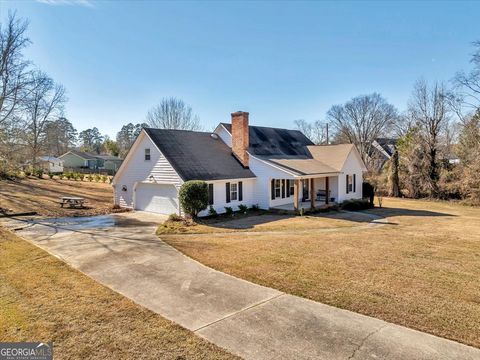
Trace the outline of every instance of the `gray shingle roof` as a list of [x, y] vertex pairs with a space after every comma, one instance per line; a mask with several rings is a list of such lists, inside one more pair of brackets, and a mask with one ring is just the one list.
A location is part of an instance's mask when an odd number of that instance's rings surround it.
[[232, 154], [231, 150], [219, 137], [215, 138], [208, 132], [201, 132], [181, 130], [170, 130], [164, 129], [144, 128], [145, 131], [152, 140], [171, 164], [184, 181], [193, 180], [214, 180], [244, 178], [254, 178], [255, 176], [248, 168], [244, 168]]
[[[293, 156], [297, 155], [302, 156], [308, 156], [308, 152], [305, 146], [314, 145], [301, 131], [267, 127], [253, 126], [249, 126], [249, 138], [250, 146], [248, 150], [250, 154], [263, 156], [282, 155]], [[221, 123], [231, 134], [231, 124], [225, 123]]]
[[96, 157], [94, 155], [84, 152], [76, 150], [70, 150], [71, 153], [81, 157], [84, 159], [89, 160], [96, 160]]

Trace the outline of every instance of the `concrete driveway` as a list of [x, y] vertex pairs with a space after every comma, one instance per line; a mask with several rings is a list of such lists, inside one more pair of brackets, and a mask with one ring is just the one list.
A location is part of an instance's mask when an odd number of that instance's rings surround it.
[[451, 341], [365, 316], [286, 294], [217, 272], [183, 255], [157, 238], [154, 234], [157, 224], [164, 221], [165, 217], [139, 212], [83, 218], [48, 219], [31, 221], [19, 219], [3, 219], [1, 224], [16, 231], [19, 235], [43, 248], [103, 284], [237, 355], [250, 359], [433, 359], [480, 359], [480, 350]]

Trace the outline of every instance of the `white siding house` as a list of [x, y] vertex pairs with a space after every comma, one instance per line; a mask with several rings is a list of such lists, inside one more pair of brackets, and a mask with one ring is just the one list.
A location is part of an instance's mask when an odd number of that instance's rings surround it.
[[[152, 140], [147, 136], [145, 132], [141, 132], [121, 166], [114, 179], [113, 185], [114, 189], [115, 203], [122, 207], [162, 213], [167, 213], [161, 209], [163, 203], [172, 201], [177, 204], [176, 211], [172, 211], [171, 207], [168, 208], [169, 213], [174, 212], [179, 213], [178, 200], [178, 196], [172, 197], [172, 186], [178, 191], [183, 181], [171, 165]], [[154, 195], [156, 190], [159, 193], [157, 199]], [[146, 159], [146, 153], [149, 153], [149, 158]], [[135, 206], [135, 200], [137, 200], [137, 206]], [[168, 199], [164, 202], [162, 198]]]
[[[256, 205], [263, 209], [275, 208], [292, 210], [322, 206], [347, 200], [362, 198], [362, 185], [365, 166], [356, 148], [351, 144], [316, 146], [299, 131], [248, 126], [248, 113], [238, 112], [232, 114], [232, 124], [220, 123], [212, 133], [144, 128], [136, 140], [113, 180], [115, 203], [119, 206], [165, 214], [175, 213], [183, 214], [178, 198], [179, 189], [184, 182], [190, 180], [203, 180], [209, 185], [209, 204], [218, 213], [224, 213], [227, 206], [237, 211], [240, 204], [250, 207]], [[200, 216], [208, 216], [208, 209], [201, 212]]]

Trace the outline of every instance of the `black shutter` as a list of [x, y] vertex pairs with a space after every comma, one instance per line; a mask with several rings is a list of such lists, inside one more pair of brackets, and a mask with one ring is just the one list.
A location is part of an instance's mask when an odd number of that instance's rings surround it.
[[274, 200], [275, 198], [275, 179], [272, 179], [271, 182], [271, 199]]
[[346, 178], [346, 192], [348, 195], [349, 191], [349, 176], [347, 173]]
[[285, 179], [282, 179], [282, 191], [281, 189], [282, 198], [285, 198]]
[[208, 184], [208, 199], [209, 205], [213, 205], [214, 203], [214, 199], [213, 186], [215, 185], [211, 184]]
[[228, 181], [226, 184], [226, 203], [230, 203], [230, 184]]
[[241, 180], [238, 184], [238, 200], [241, 201], [243, 200], [243, 184]]
[[356, 174], [353, 174], [353, 192], [356, 192]]
[[290, 195], [290, 181], [288, 178], [286, 181], [286, 196], [289, 197], [290, 197], [291, 193]]

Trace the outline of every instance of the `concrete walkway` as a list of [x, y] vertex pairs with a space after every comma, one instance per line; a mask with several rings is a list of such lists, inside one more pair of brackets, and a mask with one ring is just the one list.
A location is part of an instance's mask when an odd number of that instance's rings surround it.
[[287, 294], [242, 280], [208, 268], [185, 256], [161, 241], [154, 234], [155, 224], [164, 219], [156, 216], [139, 213], [129, 213], [85, 218], [39, 220], [31, 223], [18, 219], [1, 219], [0, 224], [16, 231], [21, 236], [52, 253], [94, 279], [231, 352], [247, 359], [419, 359], [458, 359], [467, 360], [480, 359], [480, 350], [451, 341], [372, 318]]

